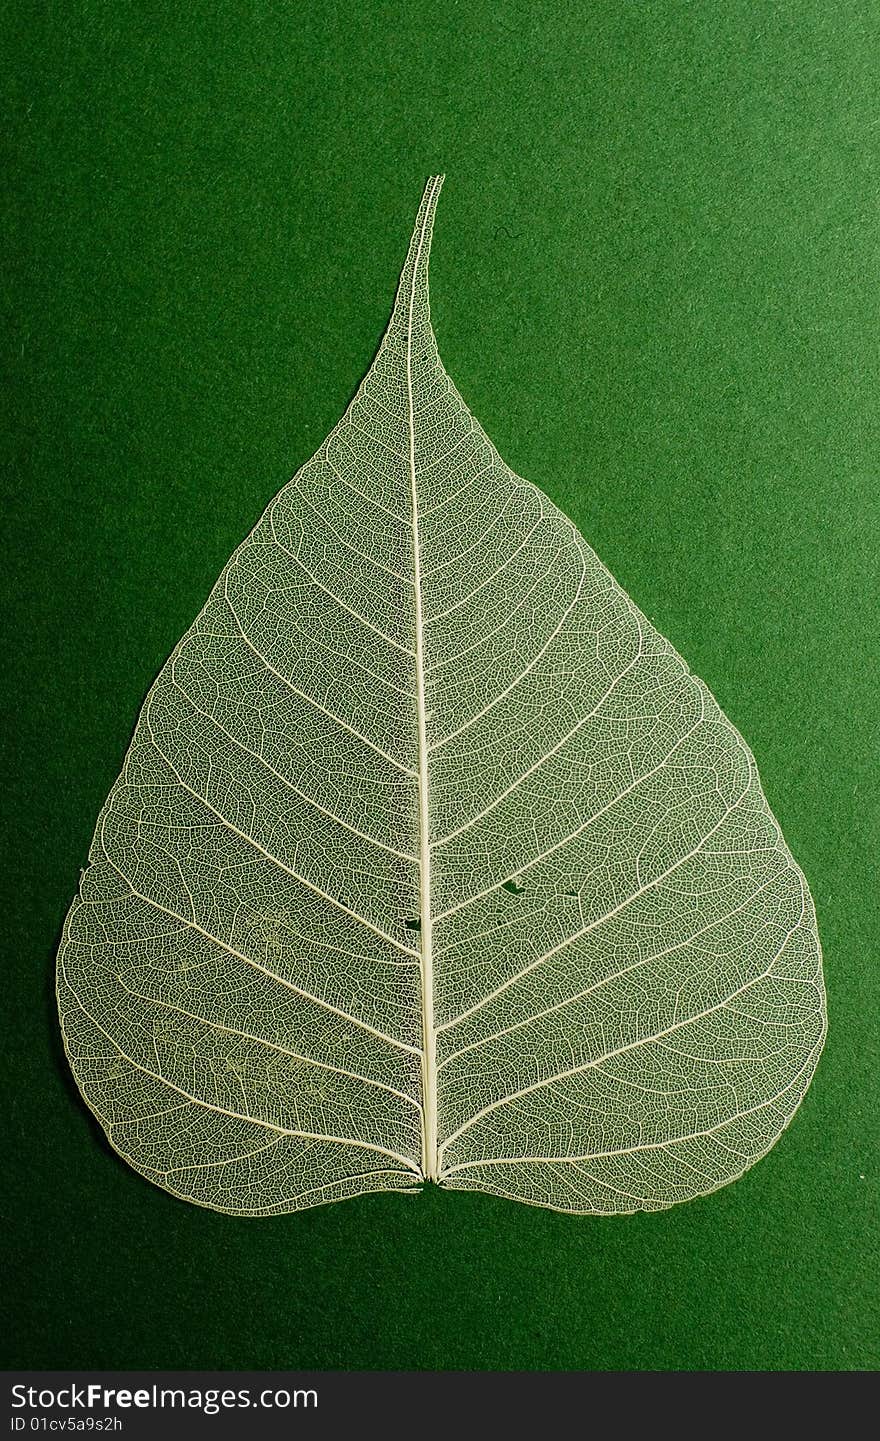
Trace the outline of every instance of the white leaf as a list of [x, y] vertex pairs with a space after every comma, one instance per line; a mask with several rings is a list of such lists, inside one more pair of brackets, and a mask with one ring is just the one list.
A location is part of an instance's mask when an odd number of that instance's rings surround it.
[[803, 1098], [824, 1040], [825, 1014], [818, 941], [811, 897], [766, 805], [751, 754], [702, 683], [640, 613], [558, 508], [504, 465], [441, 367], [429, 318], [427, 268], [438, 176], [423, 198], [388, 333], [347, 414], [237, 550], [148, 695], [122, 771], [104, 807], [58, 957], [58, 998], [67, 1052], [80, 1088], [118, 1151], [149, 1179], [191, 1202], [238, 1214], [273, 1214], [374, 1190], [413, 1189], [425, 1178], [572, 1212], [654, 1210], [714, 1189], [739, 1175], [772, 1145]]

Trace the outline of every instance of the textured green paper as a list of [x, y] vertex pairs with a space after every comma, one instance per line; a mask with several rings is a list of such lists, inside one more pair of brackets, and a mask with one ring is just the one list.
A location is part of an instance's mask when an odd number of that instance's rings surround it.
[[[867, 6], [799, 2], [771, 14], [750, 6], [610, 5], [585, 15], [562, 5], [365, 7], [357, 30], [339, 6], [154, 7], [148, 12], [85, 0], [60, 15], [17, 13], [4, 46], [14, 181], [5, 225], [10, 539], [3, 609], [13, 641], [7, 671], [6, 1028], [11, 1081], [7, 1243], [17, 1315], [4, 1360], [19, 1365], [849, 1369], [877, 1366], [876, 1053], [876, 595], [878, 415], [876, 249], [878, 19]], [[338, 417], [382, 333], [419, 185], [439, 168], [453, 175], [433, 256], [434, 320], [442, 352], [465, 398], [511, 465], [552, 493], [653, 621], [691, 661], [759, 755], [768, 798], [814, 888], [826, 960], [831, 1029], [823, 1064], [795, 1124], [763, 1164], [730, 1190], [672, 1213], [587, 1223], [472, 1196], [379, 1197], [256, 1226], [180, 1206], [145, 1185], [101, 1147], [65, 1073], [51, 1010], [51, 956], [98, 808], [117, 770], [144, 691], [239, 538]]]

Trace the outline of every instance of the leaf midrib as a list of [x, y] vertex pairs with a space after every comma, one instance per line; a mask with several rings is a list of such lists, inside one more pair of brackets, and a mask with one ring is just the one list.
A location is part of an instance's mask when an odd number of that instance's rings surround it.
[[[422, 1091], [422, 1169], [426, 1179], [437, 1180], [439, 1168], [437, 1121], [437, 1045], [434, 1006], [428, 756], [425, 687], [424, 632], [418, 501], [415, 448], [415, 415], [412, 368], [412, 351], [414, 308], [423, 250], [429, 239], [434, 209], [443, 177], [433, 178], [414, 248], [406, 315], [406, 370], [408, 458], [411, 500], [415, 650], [416, 714], [418, 737], [418, 786], [420, 958], [422, 1029], [421, 1087]], [[427, 305], [427, 271], [424, 290]]]

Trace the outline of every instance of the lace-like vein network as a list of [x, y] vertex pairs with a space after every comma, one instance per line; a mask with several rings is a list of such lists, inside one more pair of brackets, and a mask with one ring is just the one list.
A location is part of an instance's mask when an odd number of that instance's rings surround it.
[[432, 1174], [446, 1187], [478, 1189], [569, 1211], [613, 1212], [660, 1208], [713, 1189], [738, 1175], [773, 1144], [805, 1093], [825, 1035], [824, 1002], [813, 902], [764, 800], [751, 753], [703, 685], [640, 613], [556, 506], [505, 466], [443, 371], [429, 321], [427, 267], [438, 177], [423, 199], [390, 326], [374, 364], [343, 419], [314, 457], [278, 495], [233, 558], [149, 693], [121, 774], [105, 804], [58, 958], [58, 991], [65, 1041], [78, 1084], [119, 1152], [152, 1181], [195, 1203], [241, 1214], [272, 1214], [375, 1190], [410, 1189]]

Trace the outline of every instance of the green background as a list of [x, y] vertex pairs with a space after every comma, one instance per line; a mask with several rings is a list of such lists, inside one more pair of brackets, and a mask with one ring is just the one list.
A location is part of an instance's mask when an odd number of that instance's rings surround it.
[[[5, 6], [6, 265], [4, 278], [8, 548], [4, 569], [7, 855], [3, 868], [7, 1090], [4, 1250], [13, 1270], [6, 1362], [31, 1367], [873, 1369], [878, 1363], [876, 832], [879, 244], [880, 10], [863, 3], [522, 3], [136, 3], [70, 0]], [[103, 1145], [64, 1067], [52, 1001], [53, 948], [95, 825], [148, 684], [264, 505], [336, 422], [380, 340], [426, 174], [446, 170], [431, 271], [435, 327], [448, 370], [505, 458], [573, 515], [612, 572], [701, 675], [754, 748], [770, 802], [813, 887], [826, 955], [831, 1027], [825, 1055], [800, 1113], [773, 1153], [731, 1189], [662, 1214], [582, 1220], [476, 1195], [377, 1196], [272, 1220], [234, 1220], [179, 1203], [137, 1177]]]

